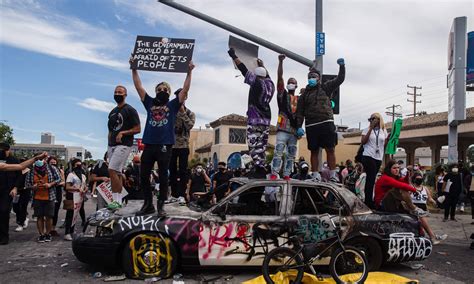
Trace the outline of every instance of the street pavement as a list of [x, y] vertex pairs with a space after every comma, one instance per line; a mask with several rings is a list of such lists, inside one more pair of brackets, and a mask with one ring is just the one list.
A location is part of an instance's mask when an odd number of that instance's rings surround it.
[[[35, 222], [31, 222], [28, 228], [22, 232], [13, 232], [16, 226], [14, 213], [10, 219], [10, 245], [0, 246], [0, 283], [93, 283], [102, 282], [107, 276], [120, 274], [120, 271], [104, 271], [89, 266], [78, 261], [72, 253], [71, 242], [62, 240], [64, 229], [59, 230], [60, 237], [56, 238], [50, 243], [36, 243], [37, 233]], [[435, 211], [428, 220], [435, 233], [446, 233], [450, 236], [442, 244], [435, 246], [431, 256], [425, 261], [400, 265], [383, 266], [381, 271], [393, 273], [412, 279], [418, 280], [422, 283], [474, 283], [474, 250], [469, 249], [470, 241], [469, 237], [474, 231], [470, 213], [457, 216], [459, 222], [442, 222], [443, 216]], [[208, 283], [240, 283], [261, 275], [260, 268], [246, 269], [213, 268], [215, 269], [199, 269], [178, 271], [185, 276], [174, 282], [175, 283]], [[90, 199], [86, 204], [86, 214], [93, 213], [95, 206], [95, 199]], [[409, 267], [414, 264], [423, 264], [424, 267], [418, 270]], [[128, 279], [119, 282], [124, 283], [137, 283], [142, 281]], [[60, 210], [60, 220], [64, 219], [66, 211]], [[99, 272], [103, 275], [98, 278], [92, 277], [95, 272]], [[172, 279], [160, 281], [160, 283], [174, 283]]]

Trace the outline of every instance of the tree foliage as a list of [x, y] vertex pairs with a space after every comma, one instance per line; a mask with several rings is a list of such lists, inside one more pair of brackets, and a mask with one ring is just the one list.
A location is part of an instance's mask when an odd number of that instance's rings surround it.
[[0, 122], [0, 142], [4, 142], [9, 144], [14, 146], [15, 142], [13, 135], [13, 130], [11, 127], [4, 123]]

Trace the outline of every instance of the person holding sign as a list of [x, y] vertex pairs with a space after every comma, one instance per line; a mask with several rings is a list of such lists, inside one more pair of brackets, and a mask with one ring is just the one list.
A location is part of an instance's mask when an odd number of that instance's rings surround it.
[[339, 72], [336, 78], [330, 81], [322, 82], [322, 75], [318, 69], [310, 68], [308, 75], [308, 83], [303, 94], [298, 98], [297, 111], [297, 136], [303, 136], [305, 132], [302, 127], [303, 122], [305, 121], [308, 144], [308, 148], [311, 153], [311, 165], [314, 179], [322, 179], [318, 172], [319, 168], [319, 149], [324, 148], [326, 152], [329, 168], [331, 172], [330, 180], [338, 182], [336, 167], [335, 146], [337, 143], [337, 135], [334, 120], [333, 110], [331, 104], [331, 97], [333, 92], [344, 82], [345, 76], [345, 65], [343, 57], [336, 60], [339, 67]]
[[133, 65], [133, 56], [130, 60], [133, 81], [136, 89], [147, 112], [147, 118], [143, 137], [143, 141], [145, 148], [141, 156], [140, 179], [140, 187], [144, 194], [144, 202], [143, 206], [137, 213], [137, 215], [143, 215], [155, 213], [155, 209], [152, 202], [152, 193], [150, 185], [150, 174], [156, 161], [158, 164], [160, 185], [160, 189], [157, 204], [158, 215], [162, 216], [166, 214], [163, 208], [168, 195], [168, 170], [172, 151], [172, 147], [175, 143], [175, 124], [177, 115], [182, 103], [186, 100], [191, 83], [192, 71], [195, 66], [191, 60], [188, 67], [187, 75], [182, 88], [177, 97], [171, 100], [168, 99], [172, 93], [170, 85], [165, 82], [158, 83], [155, 88], [155, 98], [150, 97], [143, 87], [137, 70]]
[[[275, 152], [271, 167], [272, 173], [271, 179], [275, 179], [283, 166], [283, 179], [289, 179], [293, 166], [297, 150], [297, 139], [302, 137], [296, 135], [296, 109], [299, 96], [296, 96], [297, 80], [291, 76], [288, 80], [286, 88], [285, 90], [283, 75], [283, 60], [287, 57], [283, 54], [278, 56], [279, 62], [277, 72], [277, 97], [279, 112], [277, 127], [278, 127], [276, 141]], [[286, 148], [286, 158], [283, 162], [283, 155]]]
[[257, 63], [258, 67], [253, 71], [248, 70], [244, 63], [242, 63], [235, 53], [234, 47], [228, 50], [228, 55], [232, 58], [235, 64], [245, 78], [244, 82], [250, 86], [248, 99], [247, 122], [247, 141], [249, 148], [249, 153], [252, 158], [255, 167], [250, 175], [251, 178], [266, 178], [265, 161], [265, 153], [267, 145], [270, 128], [271, 114], [270, 102], [273, 96], [275, 89], [274, 83], [269, 76], [268, 72], [265, 67], [262, 60], [257, 59]]
[[114, 99], [118, 105], [109, 113], [108, 120], [108, 127], [109, 131], [108, 138], [108, 152], [107, 154], [109, 162], [108, 169], [112, 187], [113, 202], [108, 205], [108, 208], [114, 210], [122, 207], [122, 175], [121, 173], [130, 154], [132, 149], [134, 135], [141, 132], [140, 120], [137, 112], [133, 107], [125, 103], [125, 99], [127, 95], [127, 91], [125, 87], [119, 85], [115, 87], [114, 95]]

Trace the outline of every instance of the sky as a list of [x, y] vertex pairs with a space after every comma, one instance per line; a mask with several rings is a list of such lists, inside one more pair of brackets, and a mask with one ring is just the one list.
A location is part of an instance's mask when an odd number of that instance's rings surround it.
[[[196, 129], [222, 116], [233, 113], [245, 115], [248, 89], [227, 54], [229, 32], [214, 26], [153, 0], [0, 0], [0, 120], [13, 128], [16, 143], [40, 143], [40, 132], [53, 132], [57, 144], [81, 146], [92, 152], [94, 158], [101, 158], [107, 147], [107, 114], [114, 107], [113, 92], [116, 85], [125, 85], [128, 90], [127, 102], [138, 110], [140, 115], [143, 133], [145, 118], [145, 111], [134, 88], [128, 63], [137, 35], [195, 39], [193, 59], [195, 66], [187, 107], [196, 113]], [[454, 17], [468, 16], [468, 31], [474, 31], [474, 0], [468, 0], [402, 0], [396, 1], [374, 0], [325, 0], [323, 4], [323, 29], [326, 34], [326, 53], [324, 57], [324, 74], [337, 74], [337, 58], [344, 57], [346, 65], [346, 79], [341, 88], [340, 114], [335, 116], [336, 123], [356, 128], [368, 126], [367, 118], [374, 112], [384, 113], [389, 105], [398, 104], [404, 116], [413, 112], [413, 104], [408, 102], [407, 84], [422, 87], [416, 111], [437, 112], [448, 111], [448, 98], [446, 86], [448, 34]], [[249, 32], [310, 59], [315, 57], [315, 6], [312, 0], [200, 0], [176, 0], [185, 5]], [[170, 81], [173, 90], [182, 86], [186, 74], [140, 71], [145, 89], [152, 93], [157, 82]], [[307, 67], [287, 58], [284, 62], [284, 78], [295, 77], [300, 88], [306, 84]], [[275, 79], [279, 54], [260, 46], [258, 55], [264, 62], [271, 76]], [[275, 124], [278, 110], [275, 98], [271, 103], [273, 123]], [[467, 107], [474, 107], [474, 92], [467, 93]]]

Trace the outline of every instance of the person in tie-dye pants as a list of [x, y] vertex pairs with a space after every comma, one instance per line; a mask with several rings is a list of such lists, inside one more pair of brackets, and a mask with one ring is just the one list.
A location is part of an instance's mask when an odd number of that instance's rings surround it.
[[258, 67], [253, 72], [248, 70], [246, 66], [242, 63], [236, 55], [234, 49], [230, 47], [228, 54], [233, 60], [235, 64], [245, 78], [244, 82], [250, 86], [248, 98], [247, 123], [247, 142], [249, 147], [249, 151], [255, 166], [255, 173], [252, 177], [265, 178], [266, 174], [265, 169], [265, 153], [268, 141], [271, 117], [270, 102], [273, 96], [275, 89], [274, 84], [265, 68], [262, 60], [258, 59], [257, 62]]

